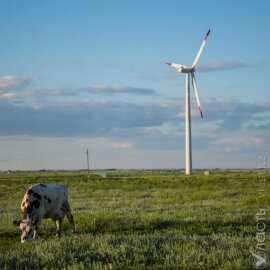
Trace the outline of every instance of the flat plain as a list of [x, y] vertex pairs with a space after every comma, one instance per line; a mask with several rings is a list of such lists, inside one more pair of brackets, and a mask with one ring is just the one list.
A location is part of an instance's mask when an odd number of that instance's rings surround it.
[[[269, 238], [270, 172], [251, 171], [216, 171], [209, 175], [198, 172], [191, 176], [186, 176], [178, 171], [110, 171], [105, 179], [93, 173], [88, 177], [85, 172], [19, 172], [11, 174], [0, 173], [0, 269], [126, 269], [254, 269], [252, 256], [250, 250], [255, 250], [257, 242], [256, 214], [262, 209], [266, 209], [266, 248], [269, 255]], [[76, 234], [72, 234], [66, 217], [63, 226], [63, 235], [60, 239], [55, 237], [55, 230], [53, 222], [49, 220], [43, 220], [39, 239], [21, 245], [19, 233], [12, 223], [12, 220], [21, 218], [20, 205], [24, 194], [29, 186], [37, 183], [63, 183], [69, 190], [69, 199], [78, 231]], [[259, 191], [259, 183], [264, 178], [266, 183], [265, 187]]]

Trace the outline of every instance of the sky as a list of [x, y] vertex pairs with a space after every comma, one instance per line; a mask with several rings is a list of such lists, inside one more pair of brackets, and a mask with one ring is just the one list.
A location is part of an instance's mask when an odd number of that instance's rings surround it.
[[111, 1], [97, 0], [27, 1], [1, 1], [0, 18], [0, 170], [79, 169], [87, 168], [85, 149], [89, 149], [90, 169], [116, 168], [121, 169], [181, 169], [185, 167], [185, 76], [165, 64], [171, 62], [190, 65], [193, 61], [208, 29], [212, 29], [196, 69], [196, 77], [204, 118], [200, 118], [192, 87], [191, 94], [193, 164], [194, 169], [215, 168], [257, 168], [259, 156], [269, 156], [270, 144], [270, 108], [268, 80], [269, 76], [270, 48], [270, 2], [266, 0], [256, 1], [217, 1], [143, 0], [131, 1], [117, 0]]

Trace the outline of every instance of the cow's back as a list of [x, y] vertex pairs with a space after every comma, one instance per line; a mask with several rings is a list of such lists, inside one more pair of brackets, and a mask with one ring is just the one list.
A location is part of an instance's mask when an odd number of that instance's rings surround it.
[[68, 200], [68, 192], [64, 185], [58, 184], [37, 184], [30, 187], [27, 191], [24, 197], [22, 205], [24, 204], [26, 207], [22, 208], [23, 213], [25, 214], [42, 216], [44, 218], [52, 218], [52, 219], [56, 218], [60, 210], [62, 205]]

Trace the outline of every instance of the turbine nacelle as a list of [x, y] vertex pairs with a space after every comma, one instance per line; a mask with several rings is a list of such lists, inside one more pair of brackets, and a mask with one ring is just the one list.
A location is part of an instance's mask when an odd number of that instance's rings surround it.
[[195, 69], [191, 67], [182, 66], [184, 67], [180, 70], [178, 70], [178, 72], [183, 73], [190, 73], [195, 72]]

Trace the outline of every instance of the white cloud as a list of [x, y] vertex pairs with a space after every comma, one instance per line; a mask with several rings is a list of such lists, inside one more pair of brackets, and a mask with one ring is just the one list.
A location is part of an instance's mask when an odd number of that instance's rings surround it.
[[4, 76], [1, 76], [0, 79], [0, 90], [6, 90], [11, 89], [15, 90], [26, 87], [26, 86], [30, 84], [34, 79], [29, 77], [24, 77], [12, 75], [8, 75]]
[[12, 92], [7, 92], [0, 94], [0, 99], [12, 99], [16, 97], [17, 96], [16, 93]]
[[111, 144], [113, 148], [123, 149], [132, 148], [133, 146], [133, 144], [129, 142], [112, 142]]

